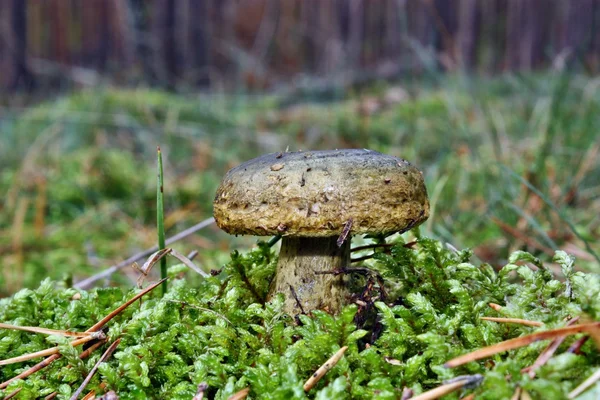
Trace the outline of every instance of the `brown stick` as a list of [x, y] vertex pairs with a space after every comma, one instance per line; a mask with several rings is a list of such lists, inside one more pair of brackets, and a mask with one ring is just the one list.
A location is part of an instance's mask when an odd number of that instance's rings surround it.
[[568, 399], [574, 399], [577, 397], [586, 390], [599, 380], [600, 380], [600, 370], [598, 370], [576, 388], [568, 394]]
[[[126, 307], [134, 302], [139, 298], [153, 289], [160, 285], [163, 281], [160, 281], [150, 286], [141, 292], [129, 301], [112, 312], [109, 315], [86, 331], [87, 332], [94, 332], [98, 330]], [[23, 379], [44, 368], [61, 357], [61, 355], [57, 353], [52, 355], [29, 369], [3, 383], [0, 384], [0, 389], [5, 389], [12, 381], [19, 379]]]
[[59, 354], [55, 354], [38, 363], [27, 370], [12, 378], [0, 384], [0, 389], [4, 389], [12, 382], [19, 379], [23, 379], [40, 370], [50, 364], [54, 361], [60, 358], [62, 356]]
[[122, 338], [117, 338], [106, 350], [101, 357], [90, 371], [82, 383], [79, 387], [71, 397], [70, 400], [76, 400], [92, 378], [98, 369], [99, 365], [104, 362], [110, 357], [120, 342]]
[[329, 359], [307, 380], [303, 387], [304, 391], [308, 391], [314, 387], [326, 373], [336, 365], [342, 357], [345, 352], [348, 349], [348, 345], [341, 348]]
[[[92, 345], [81, 353], [80, 352], [79, 358], [82, 359], [86, 358], [94, 351], [99, 347], [105, 343], [106, 343], [106, 340], [100, 340]], [[52, 399], [57, 396], [58, 392], [54, 392], [44, 398], [47, 399]], [[13, 380], [18, 379], [17, 377], [10, 379]], [[30, 374], [26, 375], [29, 376]]]
[[[55, 346], [47, 349], [36, 352], [23, 355], [3, 360], [0, 360], [0, 366], [7, 365], [15, 363], [29, 360], [34, 358], [50, 356], [59, 352], [59, 346]], [[68, 343], [72, 346], [75, 347], [95, 339], [102, 339], [103, 336], [98, 337], [92, 336], [88, 336], [83, 338], [77, 339]]]
[[7, 400], [12, 398], [18, 394], [22, 389], [23, 388], [18, 388], [16, 389], [5, 397], [4, 396], [4, 400]]
[[37, 327], [23, 326], [12, 325], [8, 324], [0, 323], [0, 329], [8, 329], [25, 331], [34, 333], [38, 333], [52, 335], [58, 335], [76, 337], [84, 337], [92, 335], [90, 332], [74, 332]]
[[109, 314], [86, 331], [87, 332], [94, 332], [98, 331], [107, 323], [126, 308], [140, 298], [157, 287], [164, 282], [168, 278], [165, 278], [149, 286], [122, 305], [117, 308]]
[[472, 361], [478, 360], [498, 353], [522, 347], [541, 340], [548, 340], [560, 336], [565, 336], [588, 331], [600, 328], [600, 322], [596, 322], [571, 326], [545, 331], [537, 332], [532, 334], [498, 343], [455, 358], [445, 363], [444, 366], [450, 368], [462, 365]]
[[[534, 363], [530, 366], [523, 369], [522, 372], [528, 372], [528, 374], [532, 379], [535, 377], [537, 369], [545, 364], [554, 354], [558, 348], [563, 342], [567, 336], [559, 336], [552, 341], [540, 354]], [[575, 317], [568, 321], [567, 325], [571, 326], [576, 323], [579, 319], [579, 317]]]
[[229, 397], [228, 400], [241, 400], [246, 398], [249, 393], [250, 388], [245, 388], [241, 390]]

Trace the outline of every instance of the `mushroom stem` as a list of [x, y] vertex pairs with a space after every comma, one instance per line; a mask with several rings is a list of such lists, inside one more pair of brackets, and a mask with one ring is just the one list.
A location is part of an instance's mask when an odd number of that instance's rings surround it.
[[328, 271], [349, 266], [350, 256], [350, 237], [339, 248], [337, 245], [337, 236], [333, 237], [283, 237], [276, 275], [269, 294], [269, 298], [280, 292], [285, 295], [284, 311], [292, 315], [297, 314], [305, 310], [321, 309], [337, 315], [343, 306], [348, 303], [350, 293], [347, 287], [347, 274], [319, 274], [318, 272]]

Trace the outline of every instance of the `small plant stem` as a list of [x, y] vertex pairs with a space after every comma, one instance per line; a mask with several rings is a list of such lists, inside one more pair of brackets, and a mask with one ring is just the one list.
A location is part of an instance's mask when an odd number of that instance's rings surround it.
[[[158, 247], [160, 251], [166, 248], [164, 226], [164, 187], [162, 155], [160, 147], [157, 147], [158, 166], [157, 202], [157, 219], [158, 241]], [[163, 296], [167, 291], [167, 282], [165, 278], [167, 277], [167, 269], [166, 258], [162, 258], [160, 261], [161, 269], [161, 279], [163, 280], [162, 289]]]
[[376, 244], [372, 244], [360, 246], [355, 247], [351, 249], [351, 252], [355, 252], [365, 250], [382, 247], [391, 247], [395, 245], [391, 243], [374, 243]]
[[312, 389], [328, 371], [334, 367], [339, 361], [343, 356], [345, 352], [348, 348], [348, 345], [341, 348], [329, 359], [307, 380], [303, 387], [304, 391], [308, 391]]
[[278, 235], [271, 237], [267, 243], [267, 246], [270, 247], [274, 246], [282, 237], [281, 235]]
[[117, 338], [106, 350], [98, 361], [91, 370], [77, 390], [73, 394], [69, 400], [76, 400], [92, 378], [98, 369], [99, 365], [105, 361], [115, 350], [121, 340], [120, 338]]

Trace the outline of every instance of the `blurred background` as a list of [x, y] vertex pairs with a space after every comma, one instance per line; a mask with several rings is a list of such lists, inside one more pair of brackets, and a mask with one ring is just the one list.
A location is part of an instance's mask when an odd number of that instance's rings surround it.
[[[241, 162], [267, 152], [351, 147], [369, 148], [408, 159], [424, 170], [434, 215], [422, 226], [421, 232], [458, 248], [473, 248], [477, 260], [501, 267], [512, 250], [527, 250], [547, 261], [558, 248], [576, 255], [580, 269], [599, 272], [600, 204], [600, 101], [598, 71], [600, 67], [600, 0], [459, 0], [303, 0], [1, 0], [0, 9], [0, 297], [37, 284], [45, 277], [78, 281], [155, 244], [156, 145], [164, 151], [167, 235], [172, 235], [211, 216], [214, 191], [225, 171]], [[174, 246], [184, 253], [199, 249], [197, 262], [207, 269], [220, 267], [232, 249], [248, 249], [257, 238], [231, 238], [212, 226]], [[129, 267], [100, 284], [131, 284], [137, 274]]]

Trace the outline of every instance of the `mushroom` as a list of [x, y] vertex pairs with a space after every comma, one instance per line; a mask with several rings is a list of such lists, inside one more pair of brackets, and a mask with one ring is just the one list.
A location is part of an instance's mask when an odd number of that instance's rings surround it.
[[290, 314], [318, 309], [336, 313], [351, 299], [345, 274], [334, 274], [350, 264], [350, 236], [357, 234], [384, 234], [407, 231], [425, 221], [429, 215], [429, 203], [422, 173], [406, 160], [368, 150], [346, 149], [330, 151], [304, 151], [267, 154], [244, 163], [230, 170], [223, 179], [217, 191], [214, 202], [214, 216], [219, 227], [230, 234], [283, 235], [276, 275], [271, 283], [269, 298], [280, 292], [285, 294], [284, 311]]

